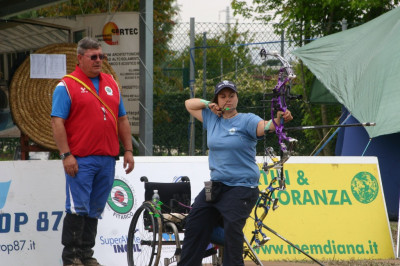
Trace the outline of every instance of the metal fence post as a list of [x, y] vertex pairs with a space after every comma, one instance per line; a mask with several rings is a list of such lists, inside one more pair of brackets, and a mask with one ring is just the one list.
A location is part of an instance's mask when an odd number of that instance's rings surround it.
[[[190, 18], [190, 83], [190, 88], [191, 98], [195, 97], [194, 85], [195, 79], [194, 71], [195, 65], [194, 58], [195, 54], [194, 50], [195, 44], [195, 18]], [[195, 120], [193, 116], [191, 114], [190, 119], [190, 130], [189, 151], [189, 155], [194, 157], [195, 153]]]
[[[203, 99], [206, 99], [207, 95], [206, 94], [206, 84], [207, 74], [206, 76], [207, 67], [206, 62], [207, 64], [207, 35], [206, 37], [207, 33], [205, 31], [203, 34], [203, 77]], [[203, 127], [202, 132], [202, 154], [205, 155], [206, 153], [206, 140], [207, 142], [206, 135], [206, 131]]]
[[141, 34], [140, 35], [140, 47], [141, 47], [139, 56], [140, 64], [140, 83], [139, 90], [140, 88], [139, 101], [139, 140], [140, 144], [139, 153], [140, 155], [151, 156], [153, 155], [153, 36], [153, 0], [140, 0], [139, 4], [140, 6], [140, 17], [139, 26]]
[[222, 81], [224, 79], [223, 76], [223, 59], [221, 56], [220, 63], [220, 80]]
[[282, 57], [286, 56], [284, 54], [285, 51], [284, 46], [285, 45], [284, 41], [284, 39], [285, 41], [284, 36], [285, 38], [284, 33], [285, 35], [284, 30], [282, 30], [281, 37], [281, 55]]
[[341, 23], [342, 21], [342, 31], [343, 31], [347, 30], [348, 24], [346, 19], [342, 19]]

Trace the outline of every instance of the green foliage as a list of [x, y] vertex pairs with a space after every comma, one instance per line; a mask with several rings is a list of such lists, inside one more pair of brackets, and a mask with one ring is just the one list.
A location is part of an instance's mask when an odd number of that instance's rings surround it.
[[[280, 34], [283, 30], [297, 46], [301, 46], [310, 39], [328, 35], [342, 30], [341, 25], [342, 19], [346, 19], [350, 27], [359, 25], [375, 18], [399, 5], [399, 0], [253, 0], [253, 3], [248, 5], [243, 1], [239, 0], [232, 0], [231, 5], [235, 14], [239, 14], [248, 18], [252, 17], [256, 20], [263, 21], [280, 21], [274, 26], [277, 34]], [[269, 15], [271, 10], [277, 11]]]
[[69, 0], [69, 1], [43, 8], [31, 13], [33, 15], [45, 17], [57, 17], [72, 16], [89, 14], [106, 13], [126, 11], [135, 11], [139, 10], [139, 1], [129, 1], [107, 0]]
[[[220, 80], [230, 80], [236, 83], [240, 92], [244, 91], [249, 92], [269, 92], [273, 89], [277, 82], [277, 73], [267, 72], [264, 73], [260, 67], [253, 66], [251, 67], [247, 67], [237, 72], [230, 72], [220, 77], [216, 80], [212, 79], [206, 79], [206, 92], [213, 95], [215, 86]], [[195, 80], [194, 93], [198, 97], [203, 94], [203, 87], [204, 83], [202, 78], [203, 74], [203, 70], [199, 70], [197, 76]], [[189, 90], [188, 88], [184, 90], [189, 94]]]
[[153, 155], [157, 156], [162, 155], [187, 155], [188, 147], [189, 144], [188, 137], [189, 115], [186, 110], [183, 102], [188, 98], [188, 94], [179, 91], [174, 93], [162, 94], [154, 94], [154, 114]]
[[15, 151], [20, 144], [19, 138], [0, 138], [0, 161], [4, 161], [13, 160]]

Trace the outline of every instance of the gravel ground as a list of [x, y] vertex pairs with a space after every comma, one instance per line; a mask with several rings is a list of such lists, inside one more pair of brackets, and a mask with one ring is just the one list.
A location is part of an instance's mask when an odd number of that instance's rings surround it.
[[[400, 265], [400, 259], [391, 259], [389, 260], [370, 260], [336, 261], [321, 261], [324, 265], [329, 266], [387, 266]], [[314, 266], [319, 264], [309, 261], [263, 261], [263, 266], [293, 266], [291, 265], [298, 266]], [[396, 251], [397, 226], [397, 222], [390, 222], [394, 246]], [[257, 265], [252, 262], [246, 262], [244, 265], [249, 266]]]
[[[396, 259], [397, 260], [393, 259], [394, 260], [381, 260], [359, 261], [347, 261], [329, 262], [325, 262], [323, 261], [322, 263], [327, 266], [387, 266], [400, 265], [400, 260]], [[319, 264], [307, 262], [293, 262], [271, 261], [263, 261], [263, 265], [266, 266], [293, 266], [291, 265], [298, 266], [314, 266]], [[246, 262], [245, 266], [252, 266], [257, 264], [252, 263], [248, 263]]]

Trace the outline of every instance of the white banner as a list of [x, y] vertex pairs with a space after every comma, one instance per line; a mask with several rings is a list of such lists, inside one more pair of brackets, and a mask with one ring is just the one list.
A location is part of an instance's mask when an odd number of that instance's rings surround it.
[[2, 265], [62, 265], [61, 256], [62, 247], [61, 240], [62, 219], [64, 215], [65, 189], [63, 168], [60, 161], [12, 161], [8, 162], [2, 161], [0, 165], [0, 212], [0, 260]]
[[[65, 179], [61, 161], [0, 161], [0, 265], [62, 265], [61, 256], [62, 249], [61, 240], [62, 224], [65, 213]], [[140, 180], [140, 176], [147, 176], [152, 182], [173, 182], [175, 176], [188, 176], [191, 180], [192, 197], [195, 197], [202, 187], [204, 182], [209, 176], [207, 157], [135, 157], [135, 170], [127, 176], [123, 170], [122, 161], [117, 161], [114, 187], [104, 213], [99, 223], [94, 256], [103, 264], [110, 266], [116, 266], [127, 265], [126, 252], [126, 243], [129, 226], [133, 214], [144, 200], [144, 185]], [[122, 211], [113, 204], [115, 194], [122, 190], [118, 188], [127, 188], [132, 191], [133, 199], [118, 198], [122, 200], [130, 200], [131, 209]]]
[[[0, 161], [0, 257], [1, 265], [62, 265], [61, 256], [62, 249], [61, 240], [61, 232], [64, 215], [65, 187], [65, 180], [61, 161]], [[124, 172], [121, 161], [117, 161], [115, 182], [102, 219], [99, 223], [94, 254], [101, 264], [109, 266], [120, 266], [127, 265], [126, 250], [128, 229], [133, 215], [144, 199], [144, 184], [140, 182], [140, 177], [147, 176], [150, 182], [174, 182], [175, 177], [188, 176], [191, 182], [192, 202], [203, 186], [203, 182], [209, 179], [208, 157], [176, 157], [135, 157], [135, 170], [127, 176]], [[302, 230], [302, 226], [325, 216], [328, 210], [336, 212], [337, 217], [341, 217], [341, 209], [336, 206], [315, 207], [312, 215], [303, 216], [296, 213], [296, 225], [289, 219], [278, 219], [286, 213], [295, 213], [311, 204], [305, 204], [301, 206], [282, 202], [282, 206], [268, 217], [268, 225], [275, 229], [286, 229], [280, 233], [296, 244], [298, 237], [307, 239], [308, 230]], [[388, 222], [385, 206], [382, 202], [378, 205], [363, 204], [355, 216], [348, 219], [362, 219], [363, 226], [378, 219], [382, 222], [379, 228], [373, 224], [368, 228], [385, 241], [378, 242], [377, 252], [365, 256], [380, 254], [386, 258], [394, 258], [394, 252]], [[298, 182], [299, 167], [306, 171], [314, 164], [317, 168], [324, 164], [331, 165], [333, 170], [347, 168], [352, 164], [364, 165], [373, 164], [377, 165], [377, 159], [373, 157], [292, 157], [287, 163], [291, 178], [288, 190]], [[321, 227], [319, 234], [314, 237], [324, 240], [327, 234], [335, 234], [330, 227]], [[305, 172], [310, 186], [323, 185], [320, 178], [312, 178], [313, 173]], [[260, 180], [260, 188], [265, 189], [264, 178], [270, 178], [272, 171], [267, 175], [261, 171]], [[334, 229], [340, 231], [357, 231], [360, 224], [353, 228], [349, 226]], [[278, 246], [283, 242], [278, 239], [267, 242]], [[279, 260], [289, 259], [289, 254], [279, 254]], [[356, 201], [349, 191], [347, 201]], [[333, 253], [328, 256], [332, 259], [339, 254]], [[380, 175], [376, 174], [377, 181], [380, 185]], [[349, 236], [353, 241], [359, 236]], [[340, 238], [334, 243], [338, 243], [345, 238]], [[258, 162], [262, 163], [262, 158], [257, 158]], [[374, 220], [369, 216], [374, 212]]]
[[30, 78], [33, 79], [35, 78], [40, 79], [60, 79], [67, 74], [66, 71], [67, 66], [66, 65], [66, 54], [30, 54]]
[[[135, 157], [135, 169], [128, 177], [123, 170], [121, 164], [117, 165], [114, 187], [111, 193], [104, 215], [103, 220], [99, 222], [98, 233], [96, 241], [95, 255], [101, 263], [110, 266], [116, 266], [127, 265], [127, 255], [126, 251], [128, 229], [133, 215], [137, 208], [141, 205], [144, 200], [144, 183], [140, 182], [140, 177], [145, 176], [152, 182], [174, 182], [174, 177], [185, 176], [189, 176], [191, 183], [192, 201], [203, 187], [205, 180], [209, 179], [208, 161], [207, 157]], [[162, 248], [164, 256], [173, 246], [166, 246]], [[117, 201], [126, 202], [119, 208]], [[132, 200], [126, 198], [131, 192], [133, 196]], [[132, 209], [128, 210], [123, 205], [126, 205]], [[130, 191], [123, 191], [128, 188]]]

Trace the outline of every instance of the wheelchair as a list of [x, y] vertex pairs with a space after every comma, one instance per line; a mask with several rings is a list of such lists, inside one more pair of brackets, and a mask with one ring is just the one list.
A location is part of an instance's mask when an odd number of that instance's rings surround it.
[[[144, 182], [145, 192], [145, 200], [142, 204], [136, 211], [131, 221], [128, 233], [127, 254], [128, 266], [160, 266], [176, 265], [180, 258], [182, 242], [179, 237], [183, 237], [185, 223], [185, 219], [190, 210], [191, 200], [191, 192], [190, 181], [188, 177], [184, 176], [177, 183], [168, 183], [148, 182], [147, 177], [141, 177], [140, 181]], [[211, 238], [211, 242], [205, 253], [203, 261], [203, 265], [222, 266], [224, 234], [222, 227], [215, 228]], [[258, 265], [262, 265], [245, 237], [245, 256], [249, 256]], [[161, 200], [157, 202], [152, 202], [153, 190], [157, 190]], [[163, 249], [163, 246], [168, 246]]]

